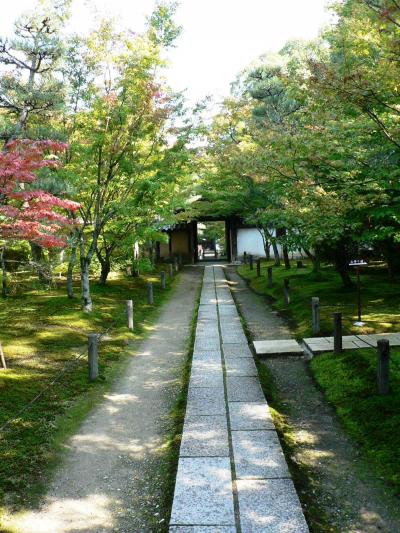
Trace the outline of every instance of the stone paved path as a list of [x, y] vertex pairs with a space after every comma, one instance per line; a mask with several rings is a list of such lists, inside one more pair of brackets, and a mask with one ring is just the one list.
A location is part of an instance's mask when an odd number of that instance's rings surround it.
[[194, 348], [192, 369], [170, 526], [170, 533], [307, 533], [308, 529], [259, 381], [255, 364], [222, 267], [206, 266], [205, 271]]

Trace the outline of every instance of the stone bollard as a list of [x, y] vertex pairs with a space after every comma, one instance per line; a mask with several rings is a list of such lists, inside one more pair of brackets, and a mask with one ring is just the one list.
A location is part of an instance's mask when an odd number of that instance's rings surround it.
[[318, 297], [312, 297], [311, 301], [312, 313], [312, 330], [313, 334], [319, 333], [320, 331], [320, 302]]
[[343, 349], [342, 344], [342, 314], [341, 312], [337, 312], [333, 314], [334, 320], [334, 354], [338, 354], [342, 353]]
[[91, 382], [97, 379], [99, 373], [98, 370], [98, 334], [88, 334], [88, 357], [89, 379]]
[[128, 326], [129, 329], [132, 330], [134, 329], [133, 320], [133, 301], [131, 300], [127, 300], [126, 303], [127, 320]]
[[174, 268], [171, 262], [169, 265], [169, 278], [172, 279], [173, 277], [173, 270]]
[[178, 258], [176, 255], [174, 258], [174, 266], [175, 272], [178, 272], [179, 271], [179, 267]]
[[154, 303], [153, 284], [154, 283], [149, 282], [147, 285], [147, 300], [149, 305], [153, 305]]
[[272, 288], [273, 286], [273, 281], [272, 268], [270, 265], [267, 269], [268, 284], [268, 288]]
[[284, 292], [284, 302], [287, 307], [290, 303], [290, 299], [289, 282], [289, 278], [286, 278], [283, 280], [284, 282], [283, 288]]
[[387, 395], [389, 392], [389, 377], [390, 355], [390, 347], [389, 340], [385, 339], [381, 339], [377, 341], [377, 380], [378, 394], [383, 395]]
[[249, 262], [250, 270], [253, 270], [253, 256], [251, 253], [249, 256]]
[[257, 259], [256, 265], [257, 273], [257, 277], [260, 277], [261, 275], [261, 259], [259, 259], [261, 258]]
[[160, 275], [161, 288], [164, 290], [166, 289], [166, 272], [161, 270]]
[[247, 252], [244, 252], [243, 256], [243, 260], [244, 264], [247, 264]]

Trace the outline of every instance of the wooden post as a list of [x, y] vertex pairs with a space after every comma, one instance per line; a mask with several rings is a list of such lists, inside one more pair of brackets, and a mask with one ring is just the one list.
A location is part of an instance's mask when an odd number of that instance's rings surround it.
[[320, 302], [318, 297], [312, 297], [311, 301], [312, 313], [312, 330], [313, 334], [319, 333], [320, 331]]
[[298, 260], [297, 263], [297, 268], [299, 269], [304, 267], [303, 262], [300, 260]]
[[147, 285], [147, 298], [149, 306], [154, 304], [154, 300], [153, 285], [150, 281]]
[[390, 354], [390, 347], [389, 340], [385, 339], [380, 339], [377, 343], [377, 381], [378, 393], [381, 395], [387, 395], [389, 392], [389, 376]]
[[289, 278], [285, 278], [283, 281], [284, 283], [283, 287], [284, 293], [284, 302], [287, 307], [290, 303], [290, 299], [289, 282]]
[[7, 368], [6, 362], [3, 350], [1, 343], [0, 344], [0, 363], [1, 361], [2, 368], [6, 370]]
[[243, 255], [243, 260], [244, 264], [247, 264], [247, 252], [245, 251]]
[[179, 267], [178, 258], [179, 257], [175, 256], [174, 259], [175, 272], [178, 272], [179, 271]]
[[334, 320], [334, 352], [335, 354], [339, 354], [343, 351], [342, 342], [342, 314], [341, 312], [337, 312], [333, 314]]
[[99, 374], [98, 369], [98, 334], [88, 334], [88, 354], [89, 376], [89, 380], [92, 381], [96, 380]]
[[261, 275], [261, 260], [262, 259], [258, 258], [256, 263], [257, 273], [257, 277], [260, 277]]
[[249, 260], [250, 270], [253, 270], [253, 256], [251, 253], [249, 256]]
[[272, 268], [270, 265], [267, 269], [268, 281], [268, 288], [272, 288], [273, 286], [273, 281]]
[[173, 277], [173, 268], [174, 268], [171, 262], [169, 265], [169, 278], [172, 279]]
[[133, 301], [131, 300], [127, 300], [126, 303], [127, 320], [129, 329], [132, 330], [134, 329], [133, 320]]
[[162, 289], [166, 289], [166, 273], [165, 271], [161, 271], [160, 273], [160, 277], [161, 287]]
[[181, 253], [179, 253], [178, 258], [179, 266], [182, 266], [183, 264], [183, 258]]

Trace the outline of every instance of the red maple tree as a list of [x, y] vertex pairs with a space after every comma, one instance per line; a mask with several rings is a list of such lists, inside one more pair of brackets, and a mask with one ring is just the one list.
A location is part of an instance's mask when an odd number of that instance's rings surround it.
[[0, 239], [16, 239], [32, 241], [46, 248], [66, 247], [66, 240], [62, 233], [63, 228], [72, 224], [71, 219], [61, 212], [65, 210], [75, 212], [79, 207], [78, 203], [65, 199], [61, 199], [42, 190], [32, 188], [31, 184], [37, 180], [36, 172], [44, 167], [55, 168], [59, 166], [59, 161], [55, 159], [46, 159], [47, 154], [56, 154], [62, 152], [67, 147], [64, 143], [49, 141], [12, 140], [0, 154]]

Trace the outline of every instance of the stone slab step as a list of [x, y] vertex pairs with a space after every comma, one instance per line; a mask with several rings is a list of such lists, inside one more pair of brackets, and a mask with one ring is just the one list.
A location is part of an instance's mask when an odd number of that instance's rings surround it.
[[300, 355], [304, 354], [303, 349], [297, 341], [293, 339], [287, 339], [283, 340], [274, 340], [254, 341], [253, 343], [256, 354], [260, 356], [292, 355]]

